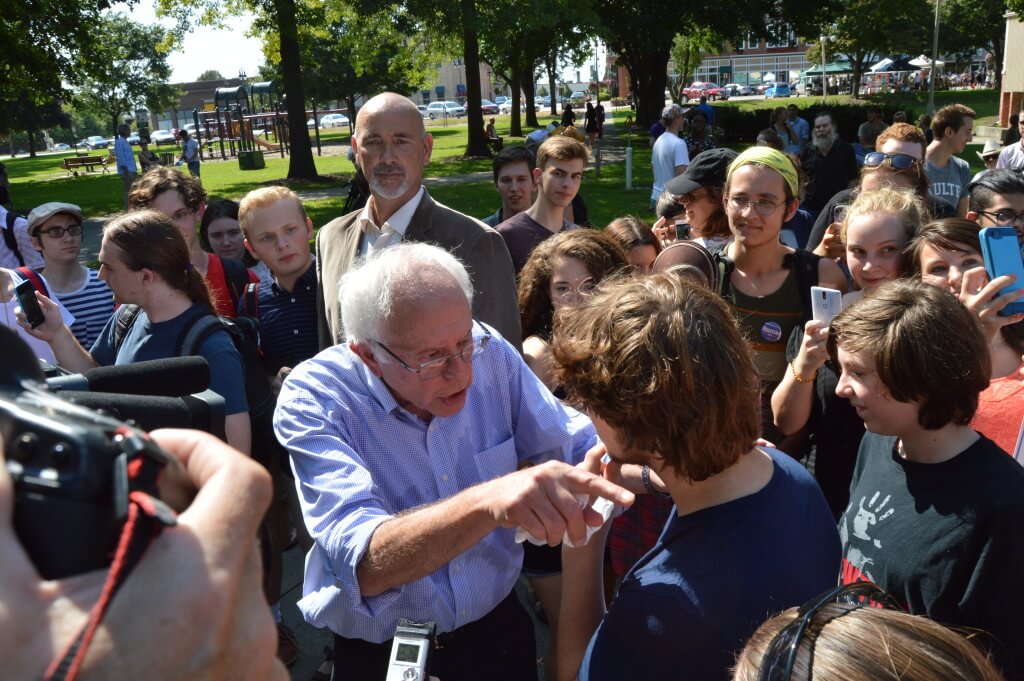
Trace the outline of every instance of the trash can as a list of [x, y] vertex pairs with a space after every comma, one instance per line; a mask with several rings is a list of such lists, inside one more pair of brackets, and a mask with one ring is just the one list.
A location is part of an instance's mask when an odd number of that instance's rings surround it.
[[265, 160], [262, 150], [254, 150], [252, 151], [242, 151], [238, 152], [239, 170], [253, 170], [265, 168]]
[[175, 156], [174, 152], [159, 152], [159, 157], [162, 164], [166, 166], [170, 166], [174, 164], [175, 160]]

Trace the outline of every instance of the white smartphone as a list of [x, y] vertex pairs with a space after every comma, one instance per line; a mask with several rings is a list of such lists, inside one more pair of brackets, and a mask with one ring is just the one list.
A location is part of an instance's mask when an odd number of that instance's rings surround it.
[[823, 322], [826, 327], [830, 325], [832, 320], [842, 311], [842, 294], [838, 290], [824, 287], [814, 286], [811, 289], [812, 319]]

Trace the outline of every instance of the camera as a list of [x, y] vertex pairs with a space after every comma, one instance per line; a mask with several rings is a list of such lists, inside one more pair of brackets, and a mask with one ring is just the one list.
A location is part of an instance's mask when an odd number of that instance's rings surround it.
[[130, 490], [141, 489], [156, 497], [143, 481], [129, 480], [129, 470], [135, 460], [143, 456], [162, 466], [180, 466], [140, 430], [102, 414], [71, 403], [46, 390], [39, 367], [27, 346], [7, 329], [0, 329], [4, 361], [0, 367], [0, 435], [3, 439], [5, 466], [14, 483], [14, 530], [40, 575], [47, 579], [58, 579], [109, 566], [128, 513]]
[[429, 657], [436, 627], [435, 623], [431, 622], [424, 624], [415, 623], [403, 618], [398, 621], [387, 671], [386, 681], [427, 681], [427, 674]]

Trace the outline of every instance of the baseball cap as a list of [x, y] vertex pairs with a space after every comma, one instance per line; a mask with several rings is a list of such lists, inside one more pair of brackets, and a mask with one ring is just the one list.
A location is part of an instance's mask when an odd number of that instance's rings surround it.
[[715, 148], [706, 150], [698, 154], [689, 165], [684, 173], [669, 180], [665, 185], [665, 191], [677, 196], [683, 196], [705, 186], [724, 187], [728, 166], [738, 156], [737, 152], [727, 148]]
[[27, 217], [27, 225], [29, 234], [33, 234], [40, 225], [54, 215], [61, 213], [67, 213], [75, 216], [80, 220], [84, 219], [83, 213], [78, 205], [68, 203], [56, 202], [48, 202], [34, 208]]

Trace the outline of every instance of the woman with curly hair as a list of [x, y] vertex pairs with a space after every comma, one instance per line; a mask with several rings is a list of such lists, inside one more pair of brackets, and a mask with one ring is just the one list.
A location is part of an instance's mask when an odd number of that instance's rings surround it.
[[550, 364], [549, 349], [553, 316], [556, 309], [578, 305], [583, 298], [590, 295], [600, 281], [610, 274], [626, 268], [629, 264], [628, 256], [616, 240], [605, 234], [591, 230], [575, 230], [559, 234], [543, 242], [535, 248], [521, 273], [518, 296], [524, 341], [524, 359], [537, 376], [553, 391], [556, 387]]

